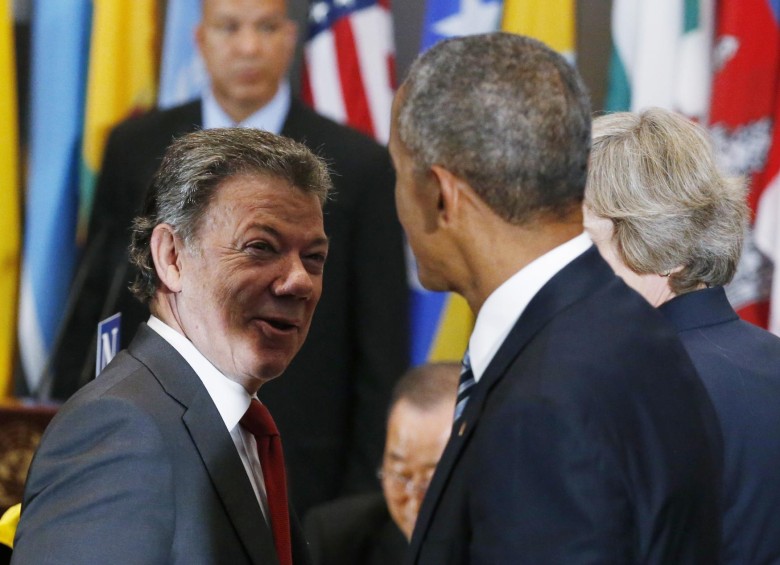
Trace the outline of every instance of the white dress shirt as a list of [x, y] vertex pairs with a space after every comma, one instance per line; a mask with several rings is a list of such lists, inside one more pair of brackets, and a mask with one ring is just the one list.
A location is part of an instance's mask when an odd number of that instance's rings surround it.
[[211, 89], [204, 89], [202, 101], [202, 109], [203, 129], [208, 129], [228, 127], [248, 127], [267, 131], [279, 135], [288, 114], [291, 102], [291, 89], [288, 81], [282, 81], [275, 95], [270, 102], [239, 123], [233, 121], [218, 103]]
[[592, 241], [585, 232], [555, 248], [531, 262], [503, 283], [489, 295], [479, 312], [469, 342], [469, 353], [472, 370], [477, 383], [481, 378], [492, 359], [527, 306], [540, 289], [557, 273], [592, 245]]
[[155, 331], [177, 351], [193, 369], [202, 382], [220, 414], [237, 450], [264, 515], [268, 521], [268, 504], [262, 469], [259, 459], [255, 437], [238, 423], [246, 412], [252, 398], [240, 384], [226, 377], [198, 351], [192, 342], [156, 317], [152, 315], [148, 321], [148, 327]]

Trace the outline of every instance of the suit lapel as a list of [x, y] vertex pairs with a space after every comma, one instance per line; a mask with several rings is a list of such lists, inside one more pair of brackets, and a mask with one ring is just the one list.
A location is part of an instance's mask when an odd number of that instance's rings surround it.
[[253, 563], [269, 564], [269, 556], [273, 556], [272, 565], [278, 564], [271, 532], [266, 522], [235, 446], [213, 402], [196, 374], [175, 349], [144, 324], [142, 324], [129, 348], [130, 353], [146, 365], [165, 390], [169, 394], [186, 408], [182, 419], [232, 523]]
[[556, 274], [532, 299], [494, 356], [471, 395], [462, 416], [454, 425], [450, 439], [438, 464], [419, 513], [411, 544], [410, 554], [416, 559], [448, 481], [462, 453], [478, 425], [486, 401], [492, 389], [505, 376], [510, 365], [533, 339], [559, 312], [602, 287], [610, 280], [616, 280], [614, 274], [595, 249], [591, 247]]
[[[308, 543], [305, 538], [304, 532], [297, 515], [291, 503], [288, 503], [288, 510], [290, 519], [292, 550], [293, 563], [296, 565], [311, 565], [311, 558], [309, 554]], [[288, 486], [288, 499], [289, 497], [289, 488]]]
[[[189, 430], [194, 443], [231, 520], [253, 563], [267, 563], [270, 556], [274, 556], [273, 563], [278, 563], [272, 535], [263, 515], [245, 471], [231, 438], [221, 436], [227, 434], [220, 420], [214, 421], [212, 411], [217, 411], [204, 388], [204, 393], [197, 396], [182, 418]], [[220, 434], [215, 438], [217, 429]]]

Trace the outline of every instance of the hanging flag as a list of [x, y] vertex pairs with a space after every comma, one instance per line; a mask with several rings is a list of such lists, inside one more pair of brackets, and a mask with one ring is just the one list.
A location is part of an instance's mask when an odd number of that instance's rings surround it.
[[32, 23], [31, 67], [31, 117], [25, 221], [24, 247], [18, 328], [20, 356], [29, 391], [37, 391], [65, 305], [77, 255], [75, 236], [78, 199], [78, 175], [89, 47], [91, 0], [37, 0], [34, 5]]
[[156, 93], [156, 29], [157, 13], [155, 0], [93, 0], [94, 10], [91, 40], [83, 150], [83, 162], [80, 180], [79, 239], [83, 239], [91, 210], [95, 180], [101, 163], [105, 142], [112, 126], [128, 116], [148, 109], [154, 104]]
[[[474, 322], [474, 317], [465, 300], [455, 293], [430, 292], [421, 286], [417, 274], [417, 267], [411, 251], [407, 249], [407, 261], [411, 290], [410, 302], [411, 338], [411, 361], [414, 366], [430, 361], [449, 361], [460, 360], [465, 352]], [[502, 0], [427, 0], [420, 50], [425, 51], [441, 39], [497, 31], [501, 20]]]
[[[728, 173], [748, 176], [751, 180], [749, 198], [750, 207], [757, 215], [755, 230], [749, 231], [736, 277], [726, 290], [729, 298], [742, 318], [767, 328], [772, 290], [772, 261], [779, 261], [776, 232], [779, 213], [777, 191], [780, 147], [777, 121], [780, 115], [780, 0], [724, 0], [719, 3], [715, 49], [715, 75], [710, 116], [710, 129], [719, 162]], [[772, 314], [774, 321], [780, 314], [776, 308]]]
[[714, 0], [614, 0], [612, 10], [612, 34], [613, 50], [609, 72], [609, 85], [606, 104], [607, 111], [638, 110], [652, 105], [678, 112], [701, 121], [706, 121], [710, 96], [711, 74], [710, 56], [712, 45]]
[[395, 84], [393, 31], [389, 0], [316, 0], [311, 3], [308, 16], [309, 30], [304, 50], [304, 65], [302, 81], [302, 99], [320, 113], [340, 123], [349, 125], [386, 144], [389, 138], [390, 114]]
[[421, 51], [424, 51], [442, 39], [496, 31], [499, 27], [501, 16], [502, 0], [427, 0], [421, 45]]
[[532, 37], [541, 41], [564, 56], [573, 63], [576, 49], [575, 8], [575, 0], [506, 0], [502, 20], [502, 30]]
[[18, 136], [14, 42], [12, 4], [10, 0], [0, 0], [0, 136], [4, 140], [0, 145], [0, 221], [3, 227], [3, 235], [0, 239], [0, 398], [10, 394], [16, 338], [15, 325], [16, 320], [20, 246], [19, 189], [18, 162]]
[[[769, 298], [769, 316], [767, 328], [775, 334], [780, 336], [780, 94], [776, 98], [776, 106], [773, 122], [773, 136], [766, 168], [756, 184], [764, 188], [758, 199], [754, 229], [755, 245], [772, 263], [771, 282]], [[778, 74], [778, 84], [775, 93], [780, 93], [780, 71]]]
[[201, 0], [168, 0], [167, 4], [161, 63], [161, 71], [158, 104], [160, 108], [168, 108], [182, 104], [200, 97], [207, 78], [204, 64], [195, 43], [195, 29], [201, 18]]

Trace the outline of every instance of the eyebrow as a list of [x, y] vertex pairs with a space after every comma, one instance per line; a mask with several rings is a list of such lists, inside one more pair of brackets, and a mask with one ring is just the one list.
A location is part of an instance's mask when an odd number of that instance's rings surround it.
[[[252, 227], [255, 227], [279, 239], [285, 239], [283, 235], [277, 230], [269, 225], [263, 224], [252, 224]], [[312, 246], [325, 245], [329, 246], [330, 238], [326, 236], [324, 237], [320, 237], [316, 239], [309, 244]]]

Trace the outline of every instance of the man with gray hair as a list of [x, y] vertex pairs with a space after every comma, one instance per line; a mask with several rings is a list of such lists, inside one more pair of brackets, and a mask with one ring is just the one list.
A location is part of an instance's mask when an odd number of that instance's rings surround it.
[[326, 165], [300, 143], [259, 130], [227, 128], [202, 131], [182, 136], [168, 149], [148, 195], [143, 214], [135, 220], [131, 256], [139, 272], [133, 290], [149, 306], [152, 314], [128, 347], [109, 364], [99, 378], [85, 386], [64, 405], [46, 431], [29, 472], [14, 553], [14, 563], [276, 563], [288, 565], [308, 562], [306, 545], [293, 512], [289, 508], [281, 443], [272, 417], [255, 396], [260, 387], [283, 372], [303, 343], [320, 295], [328, 242], [324, 233], [322, 208], [331, 185]]
[[419, 264], [420, 281], [429, 289], [461, 293], [477, 317], [463, 365], [453, 431], [427, 492], [412, 537], [409, 563], [420, 564], [716, 563], [718, 559], [718, 491], [721, 450], [717, 421], [702, 385], [675, 334], [640, 296], [618, 279], [583, 232], [581, 211], [590, 141], [590, 107], [581, 78], [562, 57], [535, 40], [511, 34], [499, 33], [448, 40], [437, 45], [416, 60], [394, 103], [390, 150], [397, 171], [396, 200], [400, 219]]

